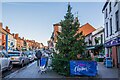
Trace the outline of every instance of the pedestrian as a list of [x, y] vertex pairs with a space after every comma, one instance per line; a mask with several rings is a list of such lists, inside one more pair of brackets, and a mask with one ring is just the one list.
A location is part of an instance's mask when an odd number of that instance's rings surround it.
[[36, 53], [37, 61], [37, 65], [38, 67], [41, 63], [41, 60], [42, 54], [40, 50], [39, 49]]
[[91, 56], [92, 60], [94, 60], [94, 55], [91, 50], [89, 51]]
[[81, 59], [81, 54], [77, 54], [77, 58], [78, 60]]
[[4, 46], [3, 47], [2, 52], [6, 53], [6, 50]]

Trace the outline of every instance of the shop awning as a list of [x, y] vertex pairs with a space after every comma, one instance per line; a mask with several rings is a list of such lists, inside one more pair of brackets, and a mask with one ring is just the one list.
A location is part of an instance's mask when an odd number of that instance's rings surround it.
[[92, 47], [88, 47], [85, 49], [90, 50], [95, 49], [95, 47], [93, 45]]
[[104, 47], [104, 45], [102, 43], [101, 45], [89, 46], [88, 45], [86, 49], [88, 50], [99, 49], [100, 47]]

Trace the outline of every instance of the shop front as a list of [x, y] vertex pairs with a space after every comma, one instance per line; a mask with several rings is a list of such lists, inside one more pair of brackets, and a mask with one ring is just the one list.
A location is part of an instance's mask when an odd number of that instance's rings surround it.
[[103, 62], [105, 53], [103, 52], [105, 51], [104, 46], [103, 44], [99, 45], [89, 46], [86, 48], [89, 55], [89, 51], [93, 51], [91, 52], [95, 55], [94, 56], [95, 61], [99, 62]]
[[107, 48], [106, 57], [112, 57], [113, 61], [113, 66], [118, 67], [118, 64], [120, 64], [120, 37], [118, 37], [105, 43], [105, 47]]
[[105, 55], [104, 54], [104, 45], [102, 44], [100, 45], [88, 46], [87, 46], [86, 50], [89, 50], [87, 51], [91, 50], [94, 54], [94, 56], [101, 54]]

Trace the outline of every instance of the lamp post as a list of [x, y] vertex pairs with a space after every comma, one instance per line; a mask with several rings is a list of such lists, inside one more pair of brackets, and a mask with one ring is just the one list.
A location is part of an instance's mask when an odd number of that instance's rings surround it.
[[8, 53], [8, 34], [6, 34], [6, 50]]

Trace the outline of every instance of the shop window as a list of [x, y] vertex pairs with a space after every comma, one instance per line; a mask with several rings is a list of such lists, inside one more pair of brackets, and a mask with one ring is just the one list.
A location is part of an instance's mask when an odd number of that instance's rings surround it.
[[107, 48], [107, 57], [112, 57], [112, 48]]
[[112, 57], [112, 48], [109, 48], [110, 52], [109, 50], [109, 57]]

